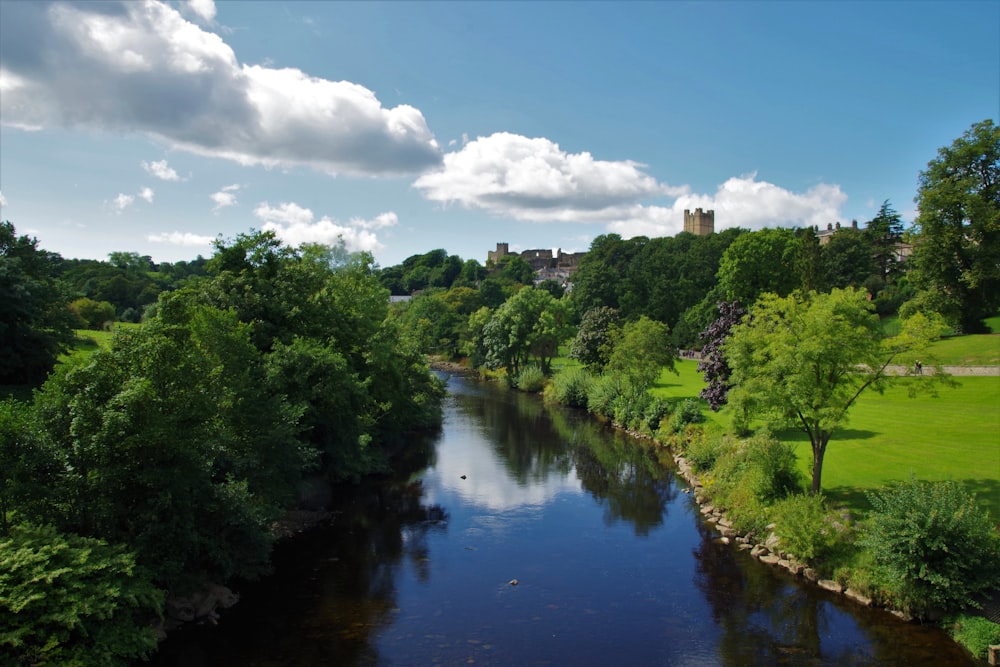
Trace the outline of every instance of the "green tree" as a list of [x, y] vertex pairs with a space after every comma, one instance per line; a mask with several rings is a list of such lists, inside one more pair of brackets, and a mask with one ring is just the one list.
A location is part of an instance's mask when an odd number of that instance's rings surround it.
[[633, 259], [649, 239], [638, 237], [624, 241], [619, 234], [605, 234], [594, 239], [589, 250], [580, 261], [578, 269], [574, 275], [572, 296], [577, 312], [583, 313], [595, 307], [604, 306], [621, 310], [620, 298], [627, 290], [624, 282]]
[[482, 329], [482, 342], [485, 353], [485, 364], [491, 368], [506, 368], [510, 377], [515, 377], [533, 354], [539, 361], [543, 369], [547, 369], [560, 344], [572, 334], [571, 313], [568, 302], [555, 299], [548, 291], [526, 287], [520, 290], [493, 313]]
[[725, 301], [739, 301], [744, 304], [753, 304], [760, 294], [768, 292], [785, 296], [800, 286], [800, 276], [792, 269], [797, 265], [800, 243], [793, 230], [783, 228], [769, 228], [741, 235], [735, 239], [722, 256], [718, 272], [718, 279]]
[[900, 271], [900, 246], [902, 242], [903, 228], [900, 215], [890, 205], [886, 199], [882, 204], [877, 215], [867, 223], [864, 233], [872, 249], [873, 260], [880, 278], [884, 284], [889, 284]]
[[114, 306], [110, 302], [104, 301], [100, 302], [84, 297], [75, 300], [69, 304], [69, 309], [78, 316], [88, 329], [96, 330], [100, 330], [109, 322], [114, 322], [116, 314]]
[[570, 356], [578, 360], [590, 370], [600, 372], [607, 364], [616, 330], [619, 325], [620, 318], [618, 313], [615, 309], [603, 306], [590, 309], [584, 314], [571, 345]]
[[128, 665], [134, 659], [147, 657], [156, 650], [157, 638], [152, 622], [162, 614], [163, 594], [151, 584], [148, 573], [136, 564], [135, 556], [124, 549], [99, 540], [58, 533], [53, 528], [31, 528], [20, 525], [5, 537], [0, 537], [0, 665]]
[[851, 227], [845, 227], [836, 231], [822, 247], [822, 258], [824, 283], [827, 287], [843, 289], [850, 287], [860, 288], [865, 285], [867, 279], [876, 272], [873, 257], [873, 248], [867, 235]]
[[53, 264], [51, 255], [38, 248], [38, 240], [24, 235], [18, 236], [12, 223], [3, 221], [0, 225], [0, 333], [0, 384], [39, 384], [52, 369], [58, 355], [73, 339], [74, 316], [70, 312], [53, 276]]
[[951, 323], [967, 333], [985, 332], [983, 319], [995, 313], [1000, 305], [1000, 128], [989, 119], [975, 124], [950, 146], [939, 149], [937, 157], [929, 162], [926, 170], [921, 172], [916, 200], [919, 210], [915, 225], [912, 278], [920, 291], [912, 310], [928, 308], [940, 313]]
[[620, 334], [614, 343], [607, 365], [607, 371], [623, 380], [622, 384], [638, 395], [644, 393], [653, 386], [664, 369], [676, 373], [674, 350], [670, 342], [669, 329], [664, 323], [642, 316], [639, 320], [627, 323], [620, 329]]
[[[904, 321], [904, 331], [896, 337], [885, 339], [878, 319], [865, 291], [835, 289], [829, 295], [811, 292], [804, 296], [781, 296], [765, 293], [750, 311], [751, 317], [733, 329], [724, 346], [726, 358], [732, 370], [729, 400], [740, 420], [757, 415], [775, 429], [793, 426], [805, 432], [810, 440], [813, 457], [811, 493], [820, 492], [823, 460], [829, 442], [836, 430], [846, 422], [849, 411], [861, 394], [870, 389], [880, 393], [892, 378], [888, 368], [893, 364], [912, 364], [913, 355], [925, 353], [927, 345], [940, 333], [940, 325], [919, 314]], [[921, 376], [924, 382], [944, 379], [942, 372], [933, 377]]]

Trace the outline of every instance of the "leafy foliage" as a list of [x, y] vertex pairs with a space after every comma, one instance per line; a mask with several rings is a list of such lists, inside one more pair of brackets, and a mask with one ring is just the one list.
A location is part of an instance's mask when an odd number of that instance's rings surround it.
[[584, 368], [570, 368], [558, 372], [553, 376], [552, 381], [546, 388], [546, 396], [552, 398], [557, 402], [568, 407], [586, 408], [588, 404], [588, 395], [593, 382], [592, 375]]
[[607, 364], [611, 349], [615, 330], [620, 321], [618, 311], [605, 305], [589, 309], [583, 316], [570, 348], [570, 357], [577, 359], [593, 372], [600, 372]]
[[[812, 493], [820, 492], [823, 458], [833, 433], [846, 421], [850, 408], [865, 390], [881, 391], [892, 378], [886, 371], [889, 365], [925, 348], [940, 332], [933, 322], [923, 317], [914, 317], [904, 323], [904, 333], [884, 342], [880, 323], [865, 292], [850, 289], [783, 298], [765, 293], [751, 311], [752, 317], [733, 329], [723, 349], [732, 369], [730, 398], [737, 420], [755, 414], [775, 429], [795, 426], [808, 434], [813, 452]], [[933, 377], [921, 377], [924, 383], [946, 380], [942, 372]]]
[[58, 355], [72, 340], [74, 319], [52, 275], [51, 258], [49, 254], [39, 249], [37, 239], [17, 235], [14, 224], [3, 221], [0, 225], [0, 303], [4, 305], [0, 309], [0, 384], [39, 384], [52, 369]]
[[835, 515], [827, 510], [825, 498], [820, 494], [793, 494], [779, 501], [774, 507], [773, 512], [776, 523], [775, 533], [780, 537], [783, 547], [789, 552], [800, 558], [811, 561], [823, 558], [833, 551], [844, 527], [838, 528]]
[[744, 234], [735, 239], [722, 256], [718, 271], [718, 281], [726, 300], [731, 301], [735, 300], [745, 304], [753, 304], [762, 293], [773, 293], [782, 296], [787, 295], [800, 286], [800, 276], [788, 267], [796, 267], [800, 241], [792, 230], [784, 228], [767, 228], [751, 233]]
[[737, 301], [723, 301], [718, 304], [719, 317], [700, 335], [704, 343], [702, 350], [702, 358], [698, 365], [698, 371], [703, 373], [706, 385], [699, 393], [699, 397], [707, 401], [712, 411], [718, 411], [727, 401], [728, 393], [732, 386], [730, 382], [731, 370], [724, 354], [724, 345], [732, 329], [740, 323], [748, 311]]
[[937, 156], [920, 175], [920, 183], [916, 200], [920, 212], [916, 222], [918, 233], [915, 240], [912, 277], [920, 292], [911, 310], [928, 308], [944, 315], [947, 320], [965, 333], [985, 333], [983, 319], [995, 313], [1000, 304], [1000, 128], [988, 119], [975, 124], [950, 146], [939, 149]]
[[859, 542], [872, 552], [881, 571], [883, 584], [910, 613], [922, 616], [933, 610], [953, 610], [976, 605], [975, 595], [1000, 583], [1000, 539], [988, 514], [979, 507], [974, 496], [967, 494], [955, 481], [929, 482], [913, 480], [897, 484], [884, 491], [867, 494], [873, 508]]
[[161, 613], [163, 598], [142, 568], [137, 567], [134, 556], [122, 547], [109, 545], [104, 541], [59, 533], [51, 528], [16, 527], [8, 537], [0, 538], [0, 665], [62, 665], [82, 667], [92, 665], [128, 665], [131, 660], [148, 656], [158, 645], [153, 623]]
[[965, 614], [960, 615], [947, 619], [944, 625], [954, 640], [964, 646], [975, 657], [980, 660], [986, 660], [988, 657], [987, 653], [990, 646], [1000, 644], [1000, 624], [995, 623], [983, 617]]

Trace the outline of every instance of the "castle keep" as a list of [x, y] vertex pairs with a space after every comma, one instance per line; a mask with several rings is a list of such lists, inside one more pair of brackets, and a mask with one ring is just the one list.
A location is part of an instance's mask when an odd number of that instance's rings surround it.
[[693, 214], [687, 209], [684, 210], [684, 218], [683, 231], [698, 235], [709, 235], [714, 233], [714, 210], [703, 211], [701, 208], [696, 208]]

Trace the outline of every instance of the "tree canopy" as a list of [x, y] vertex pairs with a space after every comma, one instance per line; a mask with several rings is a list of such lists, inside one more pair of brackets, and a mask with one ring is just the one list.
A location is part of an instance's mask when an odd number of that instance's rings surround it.
[[1000, 306], [1000, 128], [988, 119], [974, 125], [949, 146], [943, 147], [920, 175], [917, 202], [919, 213], [916, 222], [913, 278], [920, 291], [910, 310], [931, 309], [940, 313], [951, 323], [967, 333], [984, 332], [983, 319], [995, 313]]
[[847, 419], [849, 410], [865, 390], [881, 391], [893, 377], [888, 369], [891, 364], [904, 364], [909, 368], [915, 354], [923, 354], [927, 346], [940, 332], [940, 327], [919, 313], [904, 322], [904, 332], [887, 340], [865, 291], [835, 289], [828, 294], [816, 293], [783, 297], [768, 293], [761, 296], [740, 325], [734, 327], [724, 346], [726, 357], [732, 370], [729, 400], [740, 420], [755, 416], [774, 428], [795, 427], [805, 432], [810, 440], [813, 456], [811, 492], [820, 492], [823, 460], [829, 441]]

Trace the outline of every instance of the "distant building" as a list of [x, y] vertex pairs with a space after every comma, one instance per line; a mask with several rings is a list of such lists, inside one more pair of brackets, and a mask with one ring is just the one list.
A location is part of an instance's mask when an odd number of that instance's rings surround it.
[[703, 211], [701, 208], [696, 208], [693, 214], [689, 209], [684, 209], [684, 222], [683, 231], [701, 236], [714, 234], [714, 210]]
[[497, 243], [496, 251], [488, 251], [487, 262], [495, 265], [505, 257], [512, 256], [518, 256], [527, 261], [534, 271], [536, 283], [549, 279], [566, 282], [579, 266], [579, 261], [587, 253], [564, 253], [558, 248], [554, 252], [550, 249], [532, 249], [523, 251], [519, 253], [509, 251], [509, 243]]

